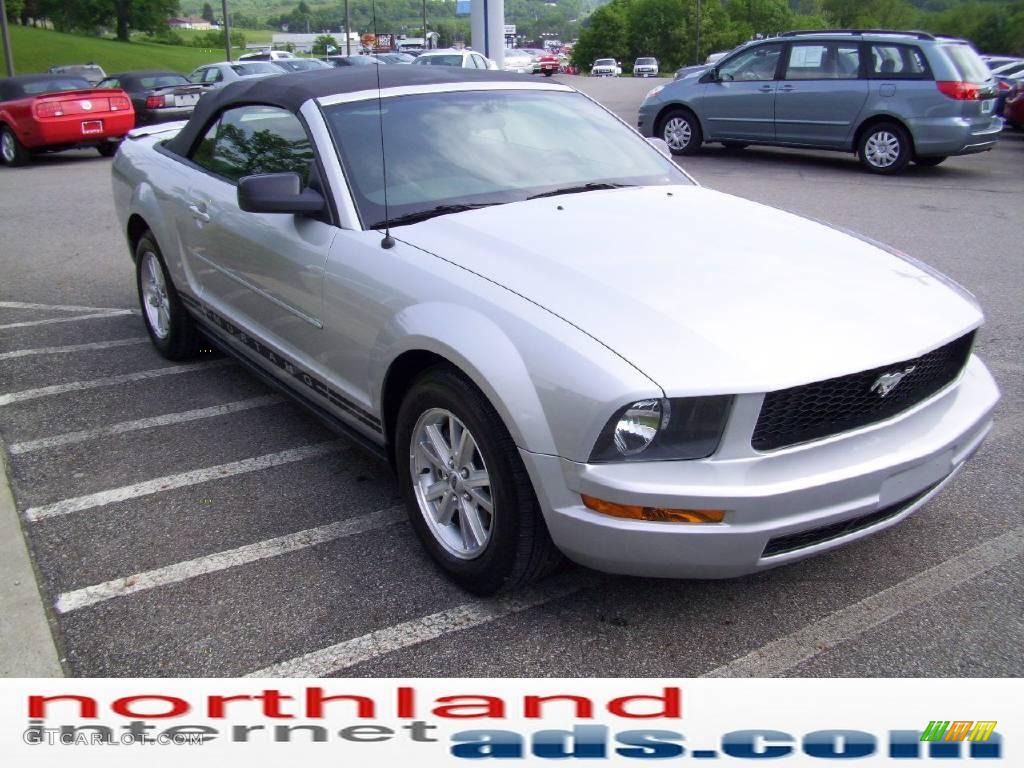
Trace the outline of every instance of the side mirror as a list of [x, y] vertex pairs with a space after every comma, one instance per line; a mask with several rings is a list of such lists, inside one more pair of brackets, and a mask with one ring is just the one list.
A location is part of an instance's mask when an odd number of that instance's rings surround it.
[[240, 210], [256, 213], [306, 214], [321, 213], [325, 207], [325, 201], [321, 194], [310, 188], [303, 189], [300, 176], [294, 172], [263, 174], [243, 177], [239, 180], [237, 194]]
[[662, 138], [656, 137], [649, 137], [645, 139], [650, 145], [667, 157], [671, 159], [671, 154], [670, 149], [666, 142]]

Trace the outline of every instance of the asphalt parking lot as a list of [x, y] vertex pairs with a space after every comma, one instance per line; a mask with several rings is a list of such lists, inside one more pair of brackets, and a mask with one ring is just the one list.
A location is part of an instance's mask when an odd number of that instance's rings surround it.
[[[898, 527], [829, 554], [753, 577], [721, 582], [665, 581], [611, 577], [572, 567], [522, 594], [495, 600], [479, 600], [451, 585], [432, 568], [402, 517], [396, 484], [387, 471], [215, 351], [190, 364], [171, 365], [150, 348], [138, 313], [132, 266], [112, 208], [108, 161], [86, 150], [47, 157], [24, 169], [0, 171], [0, 429], [14, 492], [66, 674], [95, 676], [231, 676], [257, 674], [364, 676], [608, 676], [692, 677], [706, 675], [905, 676], [1021, 676], [1024, 623], [1024, 278], [1024, 133], [1006, 133], [995, 151], [885, 178], [863, 174], [852, 156], [770, 149], [727, 150], [714, 146], [680, 164], [706, 186], [833, 223], [886, 242], [944, 271], [976, 294], [989, 317], [978, 346], [1004, 392], [995, 429], [975, 459], [943, 493]], [[635, 125], [636, 107], [654, 81], [560, 77], [582, 88]]]

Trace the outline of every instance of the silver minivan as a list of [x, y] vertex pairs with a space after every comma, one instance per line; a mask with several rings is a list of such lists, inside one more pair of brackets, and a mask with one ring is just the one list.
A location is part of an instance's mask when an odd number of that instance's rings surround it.
[[735, 149], [754, 144], [813, 148], [855, 152], [866, 169], [878, 173], [897, 173], [911, 161], [924, 166], [936, 166], [949, 156], [986, 151], [995, 145], [1003, 123], [994, 113], [997, 82], [969, 42], [918, 32], [870, 32], [855, 30], [792, 32], [739, 47], [716, 65], [688, 72], [671, 83], [651, 90], [640, 107], [638, 127], [645, 136], [663, 138], [676, 156], [696, 153], [704, 142], [718, 142]]

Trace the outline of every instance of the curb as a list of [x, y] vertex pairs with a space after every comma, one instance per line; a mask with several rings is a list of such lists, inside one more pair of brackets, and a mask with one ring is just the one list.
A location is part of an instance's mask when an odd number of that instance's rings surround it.
[[4, 451], [0, 449], [0, 616], [4, 617], [0, 625], [0, 677], [42, 678], [65, 677], [47, 617], [47, 613], [37, 582], [11, 489]]

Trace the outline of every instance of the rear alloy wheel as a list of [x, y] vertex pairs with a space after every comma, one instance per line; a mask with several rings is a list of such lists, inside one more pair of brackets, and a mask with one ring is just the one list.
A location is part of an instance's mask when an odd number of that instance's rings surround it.
[[30, 153], [21, 143], [10, 127], [4, 125], [0, 130], [0, 160], [6, 165], [10, 167], [16, 167], [25, 165], [29, 163], [31, 159]]
[[659, 133], [660, 137], [665, 141], [673, 155], [692, 155], [700, 149], [702, 142], [702, 133], [699, 123], [696, 118], [691, 112], [684, 110], [673, 110], [662, 121]]
[[424, 547], [446, 575], [469, 591], [483, 596], [524, 585], [550, 572], [562, 558], [552, 542], [517, 447], [495, 410], [477, 388], [454, 369], [441, 366], [427, 370], [412, 386], [399, 409], [395, 427], [395, 464], [411, 524]]
[[151, 233], [147, 232], [140, 239], [135, 251], [137, 286], [143, 318], [152, 342], [161, 355], [170, 360], [182, 360], [192, 357], [196, 351], [197, 334], [194, 322], [185, 309], [169, 276], [161, 253]]
[[924, 167], [933, 167], [937, 166], [946, 160], [948, 156], [927, 156], [925, 157], [918, 157], [914, 159], [915, 164]]
[[902, 171], [910, 161], [912, 154], [911, 142], [907, 133], [902, 127], [894, 123], [879, 123], [869, 127], [862, 133], [858, 148], [858, 154], [862, 166], [873, 173], [884, 174], [893, 174]]

